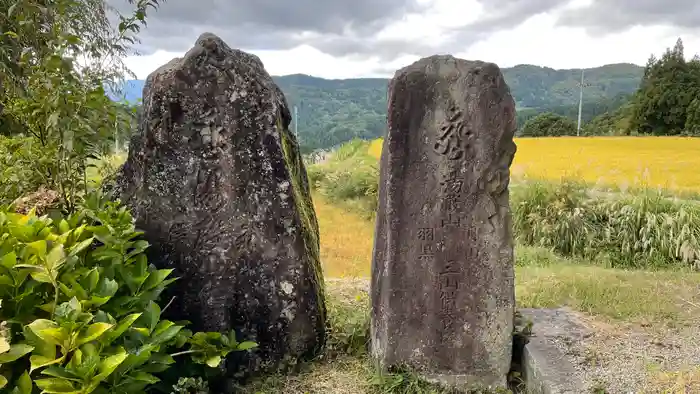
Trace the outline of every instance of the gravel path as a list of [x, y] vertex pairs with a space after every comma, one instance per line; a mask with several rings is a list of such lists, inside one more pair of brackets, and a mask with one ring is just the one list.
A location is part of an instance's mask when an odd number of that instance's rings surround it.
[[700, 393], [700, 331], [696, 325], [672, 329], [660, 329], [649, 326], [645, 327], [622, 323], [610, 324], [567, 308], [522, 310], [534, 322], [533, 333], [538, 337], [537, 346], [556, 348], [573, 367], [585, 393], [609, 394], [628, 393]]
[[583, 342], [563, 344], [569, 350], [573, 360], [592, 389], [598, 388], [609, 394], [626, 393], [700, 393], [700, 329], [697, 324], [671, 329], [667, 328], [643, 327], [626, 324], [607, 324], [577, 312], [570, 311], [591, 333]]

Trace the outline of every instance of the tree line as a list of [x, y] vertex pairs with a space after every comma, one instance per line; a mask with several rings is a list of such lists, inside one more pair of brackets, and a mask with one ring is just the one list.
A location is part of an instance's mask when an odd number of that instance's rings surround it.
[[[586, 102], [582, 114], [583, 125], [580, 135], [644, 135], [667, 136], [677, 135], [700, 136], [700, 58], [696, 55], [690, 60], [686, 59], [682, 41], [680, 37], [673, 48], [668, 48], [659, 59], [652, 54], [647, 63], [639, 86], [636, 92], [628, 97], [621, 95], [610, 101], [606, 110], [587, 120]], [[551, 110], [532, 116], [519, 112], [520, 136], [531, 137], [576, 135], [577, 130], [576, 117], [572, 111]], [[605, 109], [605, 103], [595, 110]]]

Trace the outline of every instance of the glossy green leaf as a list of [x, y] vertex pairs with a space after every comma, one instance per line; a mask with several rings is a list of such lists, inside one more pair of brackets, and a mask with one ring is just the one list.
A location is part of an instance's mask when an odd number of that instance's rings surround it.
[[131, 327], [142, 314], [140, 313], [135, 313], [125, 316], [108, 334], [108, 341], [111, 342], [118, 338], [127, 330]]
[[29, 345], [23, 344], [12, 344], [7, 352], [0, 354], [0, 364], [4, 364], [13, 362], [31, 352], [35, 348]]
[[239, 350], [248, 350], [253, 349], [258, 347], [258, 344], [254, 342], [250, 341], [246, 341], [239, 343], [236, 348]]
[[206, 360], [206, 364], [210, 367], [214, 368], [218, 367], [222, 360], [222, 358], [221, 357], [217, 355], [218, 356], [211, 357]]
[[0, 265], [1, 265], [6, 268], [10, 269], [10, 268], [14, 267], [17, 262], [17, 257], [16, 253], [12, 252], [8, 252], [10, 253], [5, 254], [0, 261]]
[[118, 368], [121, 363], [125, 361], [128, 355], [124, 349], [120, 348], [118, 353], [109, 357], [105, 359], [100, 363], [99, 368], [100, 373], [96, 376], [96, 380], [97, 379], [103, 380], [111, 374]]
[[85, 331], [79, 336], [76, 342], [76, 345], [79, 346], [85, 343], [95, 340], [105, 333], [105, 332], [113, 327], [113, 325], [106, 323], [94, 323], [89, 325]]
[[163, 282], [174, 270], [172, 269], [164, 269], [158, 270], [152, 272], [151, 271], [146, 280], [141, 287], [142, 291], [150, 290], [154, 288]]
[[139, 371], [129, 375], [130, 378], [139, 381], [146, 382], [150, 384], [152, 384], [156, 383], [160, 381], [160, 379], [153, 375], [149, 373]]
[[15, 283], [13, 279], [8, 275], [0, 275], [0, 286], [7, 286], [14, 287]]
[[53, 281], [52, 277], [46, 272], [44, 271], [40, 271], [38, 272], [31, 272], [30, 275], [33, 279], [39, 282], [44, 283], [52, 283]]
[[37, 379], [33, 382], [42, 390], [42, 393], [78, 393], [75, 387], [71, 381], [59, 378], [46, 378], [44, 379]]
[[26, 245], [31, 254], [37, 255], [40, 258], [44, 259], [46, 257], [47, 253], [47, 244], [46, 240], [40, 240], [29, 243]]
[[33, 383], [28, 371], [25, 371], [19, 378], [17, 381], [17, 384], [12, 394], [32, 394]]
[[51, 250], [47, 255], [46, 258], [47, 267], [50, 269], [57, 269], [65, 260], [66, 255], [64, 250], [64, 246], [61, 244], [59, 244], [54, 247]]
[[80, 377], [75, 374], [70, 372], [62, 367], [53, 365], [41, 371], [41, 374], [44, 375], [59, 378], [70, 380], [77, 382], [81, 382]]
[[70, 255], [76, 255], [84, 250], [92, 244], [94, 240], [92, 237], [85, 240], [84, 240], [70, 248]]
[[142, 316], [142, 320], [143, 322], [149, 330], [149, 333], [153, 331], [156, 327], [159, 322], [161, 313], [161, 308], [154, 302], [150, 302]]
[[183, 327], [178, 325], [168, 327], [167, 329], [161, 331], [157, 334], [153, 335], [151, 339], [153, 343], [158, 343], [158, 344], [167, 342], [175, 337], [178, 333]]
[[99, 272], [97, 268], [93, 268], [89, 273], [86, 279], [86, 284], [87, 290], [91, 292], [94, 291], [97, 286], [99, 282], [100, 276]]
[[60, 234], [63, 234], [69, 231], [70, 231], [70, 226], [66, 220], [65, 219], [61, 219], [57, 226]]
[[61, 363], [65, 360], [65, 356], [57, 358], [51, 358], [43, 356], [37, 355], [31, 355], [30, 358], [30, 373], [38, 369], [52, 365]]
[[38, 319], [28, 325], [32, 332], [42, 340], [48, 343], [57, 345], [61, 345], [69, 337], [63, 333], [57, 323], [50, 320], [42, 319]]

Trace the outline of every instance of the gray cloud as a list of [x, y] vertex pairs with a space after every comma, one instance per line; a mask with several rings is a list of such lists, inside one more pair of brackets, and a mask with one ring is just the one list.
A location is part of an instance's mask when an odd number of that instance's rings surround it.
[[[393, 21], [399, 20], [408, 13], [420, 13], [426, 9], [414, 0], [298, 0], [289, 2], [276, 0], [169, 0], [164, 2], [158, 11], [149, 13], [148, 26], [140, 35], [142, 44], [138, 49], [147, 54], [159, 49], [174, 51], [183, 51], [189, 48], [200, 33], [210, 31], [220, 36], [231, 46], [240, 48], [271, 49], [286, 49], [305, 43], [333, 56], [359, 55], [365, 57], [376, 56], [383, 60], [390, 60], [404, 54], [422, 55], [462, 51], [495, 31], [516, 26], [534, 14], [546, 11], [565, 0], [482, 0], [489, 15], [476, 23], [463, 28], [446, 31], [441, 44], [423, 44], [407, 40], [375, 40], [375, 34]], [[107, 0], [122, 12], [128, 10], [128, 3], [124, 0]], [[299, 37], [302, 32], [310, 32], [310, 36]]]
[[[342, 53], [346, 50], [363, 50], [361, 43], [364, 39], [370, 38], [390, 22], [410, 12], [420, 12], [423, 8], [413, 0], [300, 0], [290, 1], [268, 0], [170, 0], [163, 3], [158, 11], [149, 13], [148, 26], [139, 36], [142, 42], [141, 50], [146, 53], [159, 49], [174, 51], [182, 51], [188, 49], [199, 34], [208, 30], [221, 36], [230, 46], [242, 48], [269, 49], [285, 49], [304, 43], [317, 44], [333, 54]], [[108, 0], [118, 11], [125, 12], [129, 10], [129, 4], [124, 0]], [[304, 39], [296, 37], [303, 32], [312, 32], [318, 38]]]
[[571, 10], [562, 14], [558, 22], [560, 25], [580, 27], [586, 28], [590, 33], [598, 35], [624, 31], [632, 27], [640, 25], [667, 25], [683, 29], [696, 29], [700, 27], [700, 3], [696, 0], [595, 0], [591, 5], [580, 9]]
[[568, 3], [570, 0], [483, 0], [479, 2], [483, 5], [486, 12], [486, 16], [477, 22], [468, 26], [467, 30], [477, 33], [487, 34], [500, 30], [515, 27], [533, 16], [550, 11]]
[[[288, 49], [301, 44], [307, 44], [333, 56], [378, 57], [383, 60], [392, 60], [404, 54], [423, 56], [439, 53], [452, 53], [466, 50], [472, 45], [498, 31], [513, 28], [535, 15], [559, 9], [571, 0], [480, 0], [486, 15], [470, 25], [445, 32], [441, 43], [423, 44], [408, 40], [377, 40], [376, 35], [382, 28], [410, 13], [419, 13], [425, 10], [416, 0], [298, 0], [292, 1], [270, 0], [166, 0], [158, 11], [149, 13], [148, 27], [139, 35], [142, 43], [138, 49], [147, 54], [159, 49], [174, 51], [185, 51], [191, 46], [198, 35], [207, 30], [218, 35], [233, 47], [263, 50], [277, 50]], [[584, 26], [597, 31], [623, 30], [635, 24], [651, 24], [666, 23], [681, 26], [700, 26], [700, 3], [696, 0], [597, 0], [589, 8], [561, 14], [559, 24], [571, 26]], [[106, 0], [122, 12], [129, 9], [128, 0]]]

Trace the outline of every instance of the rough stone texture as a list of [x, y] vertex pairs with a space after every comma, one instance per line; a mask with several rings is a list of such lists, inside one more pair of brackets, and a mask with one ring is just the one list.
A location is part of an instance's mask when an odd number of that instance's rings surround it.
[[398, 71], [389, 85], [388, 132], [382, 151], [379, 199], [372, 271], [372, 354], [385, 367], [400, 365], [412, 367], [429, 380], [463, 388], [504, 387], [511, 362], [514, 301], [513, 251], [508, 188], [509, 170], [516, 148], [512, 139], [516, 129], [514, 101], [500, 70], [495, 64], [457, 59], [451, 56], [431, 56]]
[[158, 267], [173, 267], [180, 279], [172, 285], [175, 301], [168, 310], [191, 322], [196, 330], [220, 331], [236, 328], [242, 339], [255, 339], [261, 348], [245, 360], [248, 370], [259, 369], [261, 360], [272, 362], [314, 354], [323, 345], [325, 337], [325, 310], [319, 254], [318, 224], [312, 204], [305, 170], [296, 140], [288, 128], [291, 118], [284, 95], [274, 83], [258, 57], [229, 47], [216, 35], [204, 33], [183, 57], [173, 60], [150, 75], [144, 88], [143, 114], [137, 135], [131, 139], [129, 156], [117, 180], [116, 191], [134, 214], [137, 226], [151, 243], [150, 256]]
[[521, 364], [528, 394], [575, 394], [589, 392], [584, 383], [580, 372], [573, 364], [570, 357], [555, 343], [561, 338], [566, 338], [567, 341], [584, 342], [590, 334], [588, 330], [576, 321], [565, 309], [519, 309], [524, 317], [536, 323], [529, 343], [525, 347]]

